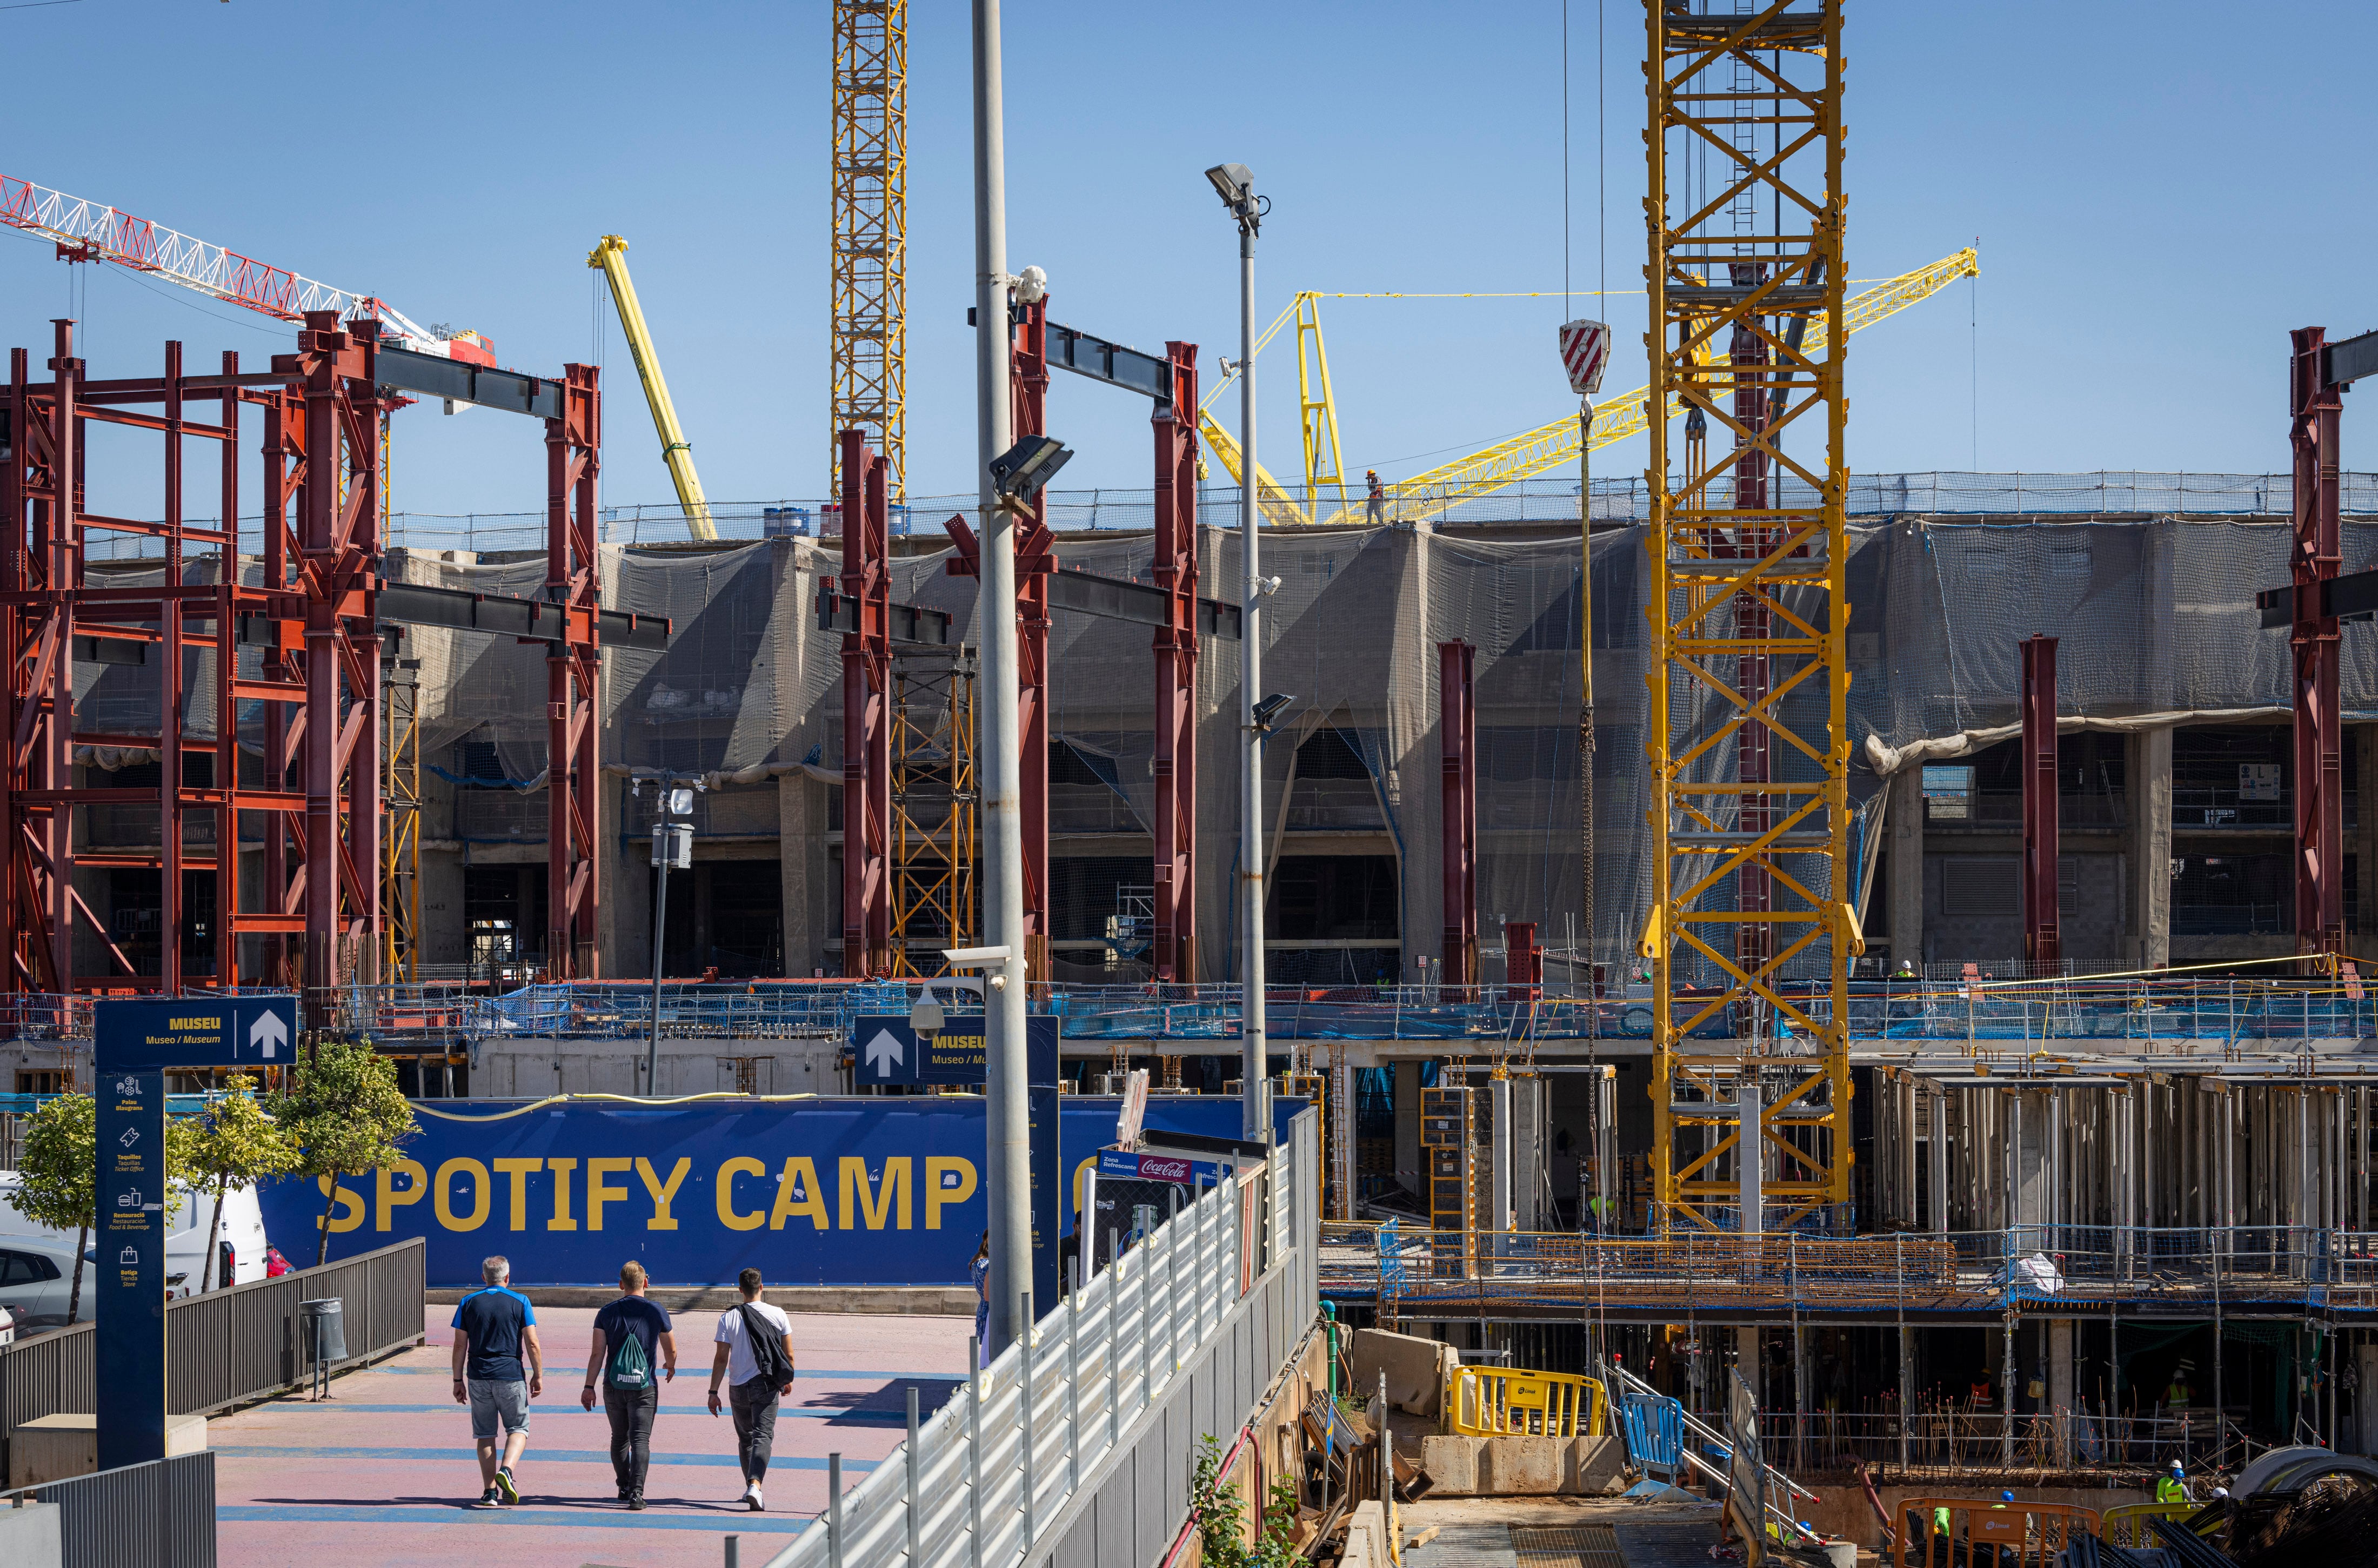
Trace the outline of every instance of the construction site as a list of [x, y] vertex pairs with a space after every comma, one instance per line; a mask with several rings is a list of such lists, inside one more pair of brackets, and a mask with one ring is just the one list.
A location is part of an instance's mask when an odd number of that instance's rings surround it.
[[[2240, 414], [2268, 436], [2264, 472], [1852, 472], [1844, 367], [1861, 342], [1987, 270], [1976, 245], [1869, 279], [1844, 183], [1844, 0], [1666, 0], [1613, 8], [1645, 48], [1645, 97], [1611, 114], [1644, 138], [1645, 385], [1603, 389], [1612, 329], [1580, 319], [1543, 425], [1383, 484], [1347, 467], [1318, 291], [1271, 297], [1220, 354], [1152, 294], [1130, 319], [1077, 319], [1038, 268], [1005, 275], [1005, 427], [1025, 449], [1093, 399], [1148, 417], [1143, 485], [919, 495], [909, 486], [906, 0], [835, 0], [832, 416], [785, 442], [787, 499], [712, 501], [669, 390], [706, 372], [653, 339], [619, 235], [585, 236], [637, 384], [579, 362], [513, 368], [490, 341], [8, 174], [0, 215], [77, 267], [127, 269], [286, 326], [270, 354], [167, 341], [85, 358], [71, 318], [13, 348], [0, 401], [0, 1058], [20, 1110], [93, 1085], [92, 1008], [104, 999], [295, 992], [307, 1038], [369, 1038], [416, 1102], [941, 1094], [875, 1086], [856, 1047], [860, 1018], [991, 1004], [980, 953], [1019, 936], [1028, 1013], [1054, 1021], [1063, 1094], [1255, 1104], [1250, 1034], [1273, 1097], [1315, 1110], [1310, 1182], [1321, 1422], [1243, 1423], [1249, 1476], [1291, 1478], [1308, 1557], [1428, 1566], [1397, 1500], [1637, 1491], [1657, 1507], [1723, 1498], [1692, 1529], [1747, 1562], [2361, 1563], [2377, 1514], [2378, 808], [2378, 474], [2344, 469], [2345, 390], [2378, 368], [2378, 338], [2255, 317], [2288, 402]], [[443, 410], [502, 426], [545, 510], [409, 517], [390, 498], [413, 424]], [[991, 687], [1011, 675], [1022, 926], [995, 930]], [[675, 503], [611, 505], [605, 433], [650, 417]], [[1302, 447], [1253, 460], [1240, 382], [1264, 350], [1275, 407], [1293, 357]], [[918, 1546], [913, 1461], [908, 1544], [847, 1552], [838, 1491], [777, 1562], [968, 1561]], [[1013, 533], [1014, 662], [986, 652], [992, 532]], [[1543, 1476], [1449, 1438], [1603, 1441]], [[1027, 1370], [1021, 1534], [1010, 1561], [1070, 1561], [1035, 1525]], [[91, 510], [100, 467], [154, 486], [143, 509]], [[1474, 1561], [1665, 1563], [1615, 1535], [1613, 1551]], [[1069, 1244], [1107, 1258], [1078, 1190]]]

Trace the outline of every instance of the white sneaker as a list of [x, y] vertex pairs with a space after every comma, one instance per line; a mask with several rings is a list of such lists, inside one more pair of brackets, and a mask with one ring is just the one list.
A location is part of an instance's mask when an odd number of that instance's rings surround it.
[[762, 1490], [759, 1482], [752, 1482], [747, 1488], [746, 1498], [750, 1511], [756, 1512], [763, 1511]]

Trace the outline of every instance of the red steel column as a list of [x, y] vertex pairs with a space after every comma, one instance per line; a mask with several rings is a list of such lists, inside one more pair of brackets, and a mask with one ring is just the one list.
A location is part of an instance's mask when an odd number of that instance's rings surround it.
[[2294, 668], [2293, 789], [2296, 866], [2296, 931], [2300, 953], [2343, 953], [2341, 731], [2338, 621], [2322, 614], [2323, 582], [2337, 575], [2340, 559], [2338, 472], [2340, 389], [2325, 377], [2325, 329], [2309, 328], [2293, 331], [2290, 386], [2294, 541], [2291, 562], [2295, 595], [2291, 643]]
[[[64, 793], [74, 786], [72, 659], [76, 592], [82, 585], [81, 531], [78, 519], [82, 499], [84, 459], [78, 394], [84, 365], [74, 354], [73, 322], [61, 319], [54, 324], [54, 394], [50, 406], [50, 505], [37, 531], [36, 546], [44, 561], [43, 586], [57, 598], [42, 625], [38, 684], [43, 705], [41, 723], [31, 737], [37, 750], [38, 787]], [[54, 798], [44, 815], [42, 848], [46, 873], [40, 905], [42, 937], [56, 991], [75, 989], [72, 931], [73, 811], [65, 800]]]
[[546, 964], [549, 979], [594, 978], [599, 971], [598, 915], [599, 724], [597, 720], [599, 568], [597, 512], [601, 437], [601, 405], [596, 366], [566, 365], [562, 416], [546, 421], [548, 478], [546, 598], [562, 618], [563, 640], [548, 643], [548, 869]]
[[[1048, 804], [1049, 771], [1048, 684], [1050, 616], [1047, 578], [1056, 566], [1054, 538], [1046, 525], [1046, 492], [1035, 497], [1030, 521], [1019, 522], [1014, 545], [1017, 614], [1019, 778], [1026, 942], [1029, 981], [1045, 983], [1050, 977]], [[1046, 435], [1045, 403], [1050, 378], [1046, 357], [1047, 298], [1020, 306], [1012, 330], [1014, 435]]]
[[1477, 983], [1475, 744], [1472, 691], [1473, 646], [1464, 640], [1439, 642], [1441, 795], [1443, 853], [1443, 984], [1465, 988]]
[[2022, 641], [2021, 743], [2022, 752], [2023, 872], [2022, 893], [2025, 957], [2034, 966], [2053, 967], [2061, 962], [2059, 897], [2060, 877], [2056, 639], [2038, 634]]
[[1535, 922], [1507, 922], [1505, 931], [1507, 989], [1513, 1000], [1532, 1002], [1540, 999], [1543, 970], [1543, 952], [1536, 940], [1538, 927]]
[[884, 461], [866, 445], [859, 429], [842, 432], [842, 594], [857, 605], [859, 630], [843, 636], [844, 695], [844, 973], [861, 979], [890, 974], [890, 668], [888, 549]]
[[1196, 982], [1195, 846], [1195, 825], [1197, 611], [1196, 424], [1197, 392], [1196, 345], [1172, 341], [1166, 345], [1171, 375], [1171, 401], [1157, 405], [1152, 421], [1155, 449], [1154, 581], [1169, 594], [1168, 625], [1154, 634], [1155, 673], [1154, 742], [1154, 969], [1159, 982]]

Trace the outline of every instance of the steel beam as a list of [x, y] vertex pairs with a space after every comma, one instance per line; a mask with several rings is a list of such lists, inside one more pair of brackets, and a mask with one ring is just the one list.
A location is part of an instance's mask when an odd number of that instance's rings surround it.
[[2021, 745], [2022, 750], [2023, 878], [2021, 893], [2024, 919], [2024, 957], [2041, 973], [2060, 964], [2060, 882], [2056, 639], [2036, 634], [2022, 641]]
[[[1196, 383], [1195, 345], [1173, 341], [1167, 344], [1165, 393], [1152, 414], [1155, 478], [1154, 575], [1164, 616], [1153, 637], [1154, 676], [1153, 967], [1159, 981], [1195, 983], [1199, 977], [1195, 955], [1196, 670], [1202, 606], [1212, 603], [1197, 598]], [[1075, 587], [1082, 574], [1058, 573], [1051, 576], [1052, 603]]]
[[[1056, 566], [1055, 538], [1047, 526], [1046, 491], [1035, 497], [1030, 520], [1018, 523], [1015, 543], [1016, 586], [1020, 832], [1023, 855], [1024, 930], [1028, 978], [1035, 983], [1050, 980], [1049, 841], [1049, 680], [1050, 579]], [[1046, 400], [1050, 378], [1047, 351], [1048, 303], [1018, 304], [1011, 329], [1013, 427], [1015, 438], [1046, 434]]]
[[1453, 988], [1477, 985], [1476, 831], [1475, 736], [1472, 680], [1474, 648], [1464, 640], [1438, 642], [1440, 683], [1440, 789], [1442, 829], [1443, 984]]
[[545, 965], [549, 981], [598, 976], [599, 656], [598, 481], [600, 469], [601, 406], [597, 366], [565, 365], [562, 407], [546, 421], [547, 483], [547, 575], [543, 590], [549, 607], [560, 615], [559, 636], [546, 637], [548, 751], [547, 923]]
[[2342, 888], [2343, 850], [2338, 624], [2323, 599], [2340, 564], [2338, 450], [2341, 389], [2330, 377], [2324, 329], [2306, 328], [2292, 333], [2290, 434], [2293, 465], [2292, 629], [2296, 930], [2300, 953], [2344, 952]]
[[843, 640], [844, 752], [843, 964], [845, 976], [856, 978], [880, 977], [892, 972], [890, 945], [890, 801], [891, 653], [885, 461], [867, 446], [861, 430], [843, 431], [841, 473], [842, 562], [841, 594], [857, 614], [858, 625]]

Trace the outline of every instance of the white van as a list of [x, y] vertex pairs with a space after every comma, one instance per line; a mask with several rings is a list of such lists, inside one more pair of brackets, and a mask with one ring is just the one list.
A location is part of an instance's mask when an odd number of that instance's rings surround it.
[[[36, 1226], [5, 1201], [20, 1180], [15, 1171], [0, 1171], [0, 1304], [23, 1307], [29, 1327], [64, 1325], [74, 1269], [75, 1234]], [[194, 1294], [206, 1273], [206, 1249], [214, 1197], [176, 1186], [167, 1224], [167, 1277], [170, 1296]], [[218, 1247], [229, 1245], [232, 1262], [230, 1283], [242, 1284], [266, 1277], [268, 1241], [258, 1196], [252, 1189], [225, 1194]], [[88, 1320], [93, 1313], [94, 1269], [87, 1260], [78, 1320]], [[220, 1257], [211, 1276], [217, 1288], [225, 1281]], [[86, 1260], [95, 1253], [96, 1233], [86, 1239]]]

